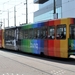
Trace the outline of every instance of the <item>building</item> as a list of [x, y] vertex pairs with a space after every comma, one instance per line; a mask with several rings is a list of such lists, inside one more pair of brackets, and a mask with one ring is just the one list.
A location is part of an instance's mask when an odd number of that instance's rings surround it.
[[75, 0], [62, 0], [62, 18], [69, 17], [71, 17], [75, 18]]
[[42, 21], [56, 18], [61, 18], [62, 14], [61, 16], [62, 12], [62, 0], [34, 0], [35, 5], [36, 4], [39, 4], [39, 10], [34, 13], [34, 22]]
[[[64, 18], [71, 17], [75, 18], [75, 0], [38, 0], [34, 0], [35, 5], [36, 3], [39, 4], [39, 10], [34, 13], [34, 22], [36, 22], [50, 19], [59, 18]], [[55, 18], [54, 16], [54, 12], [56, 16]], [[55, 1], [55, 3], [53, 2]], [[54, 6], [55, 6], [55, 7], [54, 8]]]

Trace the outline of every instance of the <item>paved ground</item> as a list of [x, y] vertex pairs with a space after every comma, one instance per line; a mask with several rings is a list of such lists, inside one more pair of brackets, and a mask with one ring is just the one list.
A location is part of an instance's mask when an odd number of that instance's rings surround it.
[[6, 51], [2, 51], [1, 49], [0, 54], [0, 75], [75, 75], [75, 56], [70, 56], [72, 57], [71, 58], [73, 57], [73, 59], [71, 59], [66, 60], [53, 58], [54, 59], [50, 58], [52, 59], [48, 58], [49, 59], [42, 57], [41, 57], [30, 55], [17, 53]]

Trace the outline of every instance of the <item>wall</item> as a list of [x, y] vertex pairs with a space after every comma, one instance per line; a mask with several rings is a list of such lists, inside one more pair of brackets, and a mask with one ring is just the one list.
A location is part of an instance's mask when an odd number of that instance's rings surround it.
[[62, 0], [62, 18], [69, 17], [75, 17], [75, 0]]
[[[49, 1], [43, 4], [40, 4], [39, 6], [39, 10], [34, 13], [34, 22], [42, 21], [52, 19], [54, 18], [53, 13], [54, 13], [54, 9], [53, 6], [54, 8], [53, 1], [53, 0], [52, 1], [50, 0]], [[58, 18], [61, 18], [61, 11], [62, 1], [60, 0], [56, 0], [56, 13], [58, 13]]]

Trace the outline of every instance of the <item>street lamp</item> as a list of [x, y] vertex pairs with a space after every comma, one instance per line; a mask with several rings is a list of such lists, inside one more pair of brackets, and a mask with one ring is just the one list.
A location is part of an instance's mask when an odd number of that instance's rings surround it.
[[27, 0], [25, 1], [27, 2], [23, 4], [26, 5], [26, 24], [28, 24], [28, 9], [27, 4], [28, 6]]
[[55, 0], [54, 1], [54, 14], [56, 14], [56, 4]]
[[14, 6], [14, 24], [16, 28], [16, 6]]
[[8, 11], [8, 28], [9, 26], [9, 9]]
[[54, 14], [53, 12], [54, 16], [54, 19], [57, 19], [58, 17], [58, 13], [56, 13], [56, 0], [54, 0], [53, 7], [54, 5]]
[[54, 14], [53, 12], [54, 16], [54, 19], [58, 19], [58, 13], [56, 13], [56, 0], [54, 0], [53, 7], [54, 5]]

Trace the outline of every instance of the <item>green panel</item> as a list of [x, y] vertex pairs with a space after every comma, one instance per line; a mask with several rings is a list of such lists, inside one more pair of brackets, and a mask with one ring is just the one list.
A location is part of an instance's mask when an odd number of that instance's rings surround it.
[[22, 26], [22, 29], [28, 29], [32, 28], [32, 24], [27, 24], [24, 26]]
[[71, 50], [73, 50], [73, 47], [71, 45], [73, 44], [73, 40], [71, 39], [69, 39], [69, 46], [71, 46]]
[[30, 41], [32, 40], [28, 40], [28, 53], [32, 53], [30, 46]]
[[21, 50], [25, 52], [26, 48], [26, 45], [25, 45], [27, 41], [23, 40], [21, 42]]
[[30, 41], [32, 41], [28, 39], [24, 40], [24, 38], [21, 43], [21, 48], [23, 52], [32, 53], [32, 51], [30, 47]]

